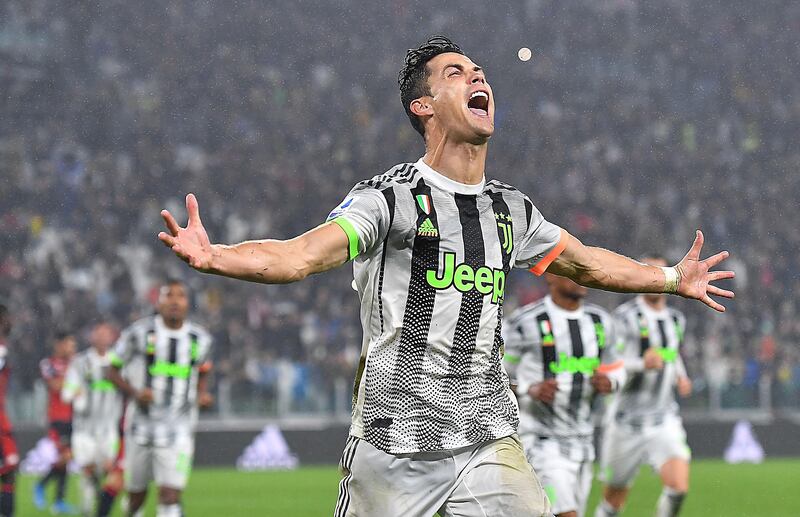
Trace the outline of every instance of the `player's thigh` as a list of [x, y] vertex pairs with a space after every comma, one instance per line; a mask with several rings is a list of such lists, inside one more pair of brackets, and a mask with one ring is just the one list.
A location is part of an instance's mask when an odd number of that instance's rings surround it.
[[639, 470], [640, 465], [645, 461], [648, 441], [644, 435], [622, 426], [612, 426], [605, 430], [602, 445], [600, 479], [607, 485], [614, 487], [630, 487]]
[[111, 430], [103, 433], [96, 438], [97, 444], [97, 451], [96, 456], [98, 464], [101, 468], [105, 468], [108, 465], [113, 464], [119, 455], [120, 445], [120, 440], [119, 433], [115, 430]]
[[74, 461], [78, 466], [82, 468], [96, 463], [97, 455], [97, 444], [95, 438], [88, 433], [78, 431], [74, 431], [71, 437], [71, 447]]
[[534, 516], [550, 516], [550, 505], [544, 490], [526, 457], [521, 444], [516, 436], [512, 436], [490, 442], [483, 446], [464, 470], [454, 490], [439, 512], [445, 517], [476, 517], [491, 516], [501, 517]]
[[691, 451], [687, 442], [686, 433], [680, 420], [676, 419], [671, 419], [663, 424], [648, 431], [649, 440], [648, 455], [647, 461], [656, 473], [660, 473], [661, 469], [669, 460], [676, 459], [681, 460], [688, 464], [691, 459]]
[[578, 510], [580, 503], [579, 490], [583, 487], [579, 486], [581, 467], [582, 463], [563, 456], [556, 440], [549, 439], [540, 441], [528, 451], [528, 457], [549, 499], [552, 513], [559, 514]]
[[377, 449], [366, 441], [350, 436], [346, 444], [339, 467], [343, 477], [340, 482], [338, 496], [333, 516], [338, 517], [398, 517], [432, 515], [436, 512], [454, 486], [456, 478], [453, 458], [443, 454], [415, 454], [393, 455]]
[[136, 443], [132, 440], [126, 441], [126, 454], [124, 460], [124, 469], [125, 487], [130, 492], [144, 492], [153, 475], [153, 448], [149, 446]]
[[194, 438], [186, 433], [176, 437], [175, 442], [169, 447], [155, 447], [153, 464], [154, 478], [157, 486], [183, 490], [188, 482], [194, 454]]

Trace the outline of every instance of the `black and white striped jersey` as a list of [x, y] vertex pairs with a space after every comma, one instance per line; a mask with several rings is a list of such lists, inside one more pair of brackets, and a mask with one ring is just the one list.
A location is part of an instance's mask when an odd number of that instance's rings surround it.
[[356, 286], [361, 302], [361, 318], [364, 333], [361, 358], [355, 381], [351, 434], [364, 439], [380, 450], [396, 453], [452, 449], [514, 434], [518, 423], [518, 412], [502, 363], [501, 315], [506, 279], [513, 267], [531, 268], [540, 274], [566, 245], [566, 232], [545, 220], [528, 198], [516, 189], [495, 180], [467, 186], [439, 174], [421, 160], [396, 166], [387, 173], [357, 184], [327, 219], [341, 226], [348, 236]]
[[210, 369], [211, 338], [207, 331], [190, 321], [186, 321], [180, 329], [171, 329], [165, 325], [161, 317], [157, 315], [139, 320], [123, 331], [111, 356], [111, 364], [123, 369], [123, 375], [137, 391], [147, 387], [152, 389], [154, 400], [148, 407], [142, 407], [135, 401], [129, 401], [125, 416], [126, 435], [139, 443], [163, 446], [171, 444], [178, 433], [193, 433], [197, 420], [197, 386], [199, 373]]
[[75, 432], [91, 434], [95, 436], [100, 436], [107, 432], [116, 433], [120, 423], [123, 402], [121, 395], [111, 381], [107, 380], [105, 376], [105, 370], [110, 364], [109, 354], [101, 356], [94, 348], [89, 348], [76, 355], [71, 361], [66, 373], [62, 391], [62, 401], [71, 402], [73, 410], [72, 426]]
[[[617, 307], [614, 313], [616, 324], [619, 329], [619, 339], [618, 346], [623, 358], [628, 375], [627, 383], [617, 396], [615, 403], [615, 415], [617, 420], [632, 423], [653, 421], [667, 414], [677, 414], [678, 407], [674, 394], [674, 387], [679, 376], [685, 376], [686, 372], [680, 353], [685, 330], [685, 316], [680, 312], [670, 307], [658, 312], [645, 303], [640, 296]], [[664, 361], [663, 370], [644, 370], [643, 357], [647, 348], [657, 348]]]
[[[506, 351], [504, 363], [511, 379], [516, 382], [520, 411], [520, 434], [530, 433], [548, 438], [585, 440], [590, 446], [594, 430], [592, 403], [597, 395], [590, 383], [591, 376], [599, 370], [608, 374], [615, 389], [625, 383], [625, 370], [614, 346], [615, 334], [612, 317], [603, 309], [593, 304], [585, 304], [572, 312], [556, 305], [549, 295], [538, 302], [522, 307], [510, 315], [504, 329]], [[530, 387], [547, 379], [556, 379], [558, 390], [552, 405], [534, 399], [527, 395]]]

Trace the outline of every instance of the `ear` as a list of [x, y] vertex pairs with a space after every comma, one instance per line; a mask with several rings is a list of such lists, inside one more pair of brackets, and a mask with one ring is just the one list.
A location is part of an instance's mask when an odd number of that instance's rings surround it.
[[412, 101], [410, 105], [410, 111], [415, 115], [420, 117], [433, 115], [433, 108], [431, 102], [432, 98], [428, 96], [423, 96]]

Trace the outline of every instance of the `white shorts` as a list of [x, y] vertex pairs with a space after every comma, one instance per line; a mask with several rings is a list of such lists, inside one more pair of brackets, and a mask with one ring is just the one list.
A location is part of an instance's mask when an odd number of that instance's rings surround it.
[[601, 459], [601, 468], [600, 479], [612, 487], [630, 487], [642, 464], [649, 464], [657, 474], [668, 460], [675, 458], [690, 461], [691, 452], [686, 440], [686, 434], [679, 416], [668, 416], [662, 424], [635, 428], [623, 423], [612, 424], [604, 430]]
[[71, 438], [71, 447], [74, 459], [79, 468], [93, 465], [97, 468], [104, 469], [115, 461], [119, 450], [120, 443], [118, 430], [110, 429], [104, 432], [91, 433], [82, 431], [73, 431]]
[[[567, 455], [559, 440], [552, 438], [542, 439], [532, 435], [525, 435], [522, 439], [528, 459], [538, 475], [541, 482], [550, 501], [552, 513], [557, 515], [563, 513], [575, 511], [579, 517], [584, 516], [588, 497], [590, 492], [593, 473], [593, 454], [583, 454], [581, 459], [572, 458]], [[592, 443], [587, 443], [585, 448], [589, 449], [593, 447]]]
[[142, 445], [126, 437], [125, 446], [124, 468], [126, 489], [130, 492], [140, 492], [146, 490], [148, 483], [153, 479], [158, 487], [166, 487], [183, 490], [187, 484], [190, 472], [194, 453], [194, 438], [190, 435], [179, 435], [171, 446], [164, 446]]
[[443, 517], [469, 516], [516, 517], [551, 517], [548, 500], [525, 456], [518, 438], [513, 436], [453, 450], [393, 455], [377, 449], [364, 440], [350, 436], [339, 465], [343, 475], [339, 488], [339, 495], [334, 513], [334, 517], [402, 517], [431, 516], [437, 512]]

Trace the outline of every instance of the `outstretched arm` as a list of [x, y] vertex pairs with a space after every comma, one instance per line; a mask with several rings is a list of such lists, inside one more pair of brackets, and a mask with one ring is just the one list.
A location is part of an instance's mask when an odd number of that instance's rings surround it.
[[159, 233], [158, 238], [180, 258], [199, 271], [260, 283], [287, 283], [300, 280], [311, 274], [325, 271], [343, 264], [348, 258], [349, 242], [345, 231], [336, 224], [326, 223], [295, 238], [283, 241], [277, 240], [267, 240], [249, 241], [234, 245], [211, 244], [200, 219], [197, 199], [192, 193], [186, 196], [186, 206], [189, 217], [187, 227], [181, 228], [167, 209], [161, 212], [168, 231]]
[[644, 264], [602, 248], [585, 246], [577, 239], [570, 235], [566, 248], [548, 268], [548, 272], [567, 277], [584, 286], [617, 292], [646, 293], [674, 293], [686, 298], [697, 299], [719, 312], [724, 312], [725, 308], [710, 297], [710, 295], [733, 298], [735, 293], [713, 286], [711, 282], [735, 277], [733, 271], [709, 271], [729, 256], [726, 250], [703, 260], [699, 259], [703, 243], [703, 234], [698, 230], [692, 247], [683, 259], [673, 268], [663, 268]]

